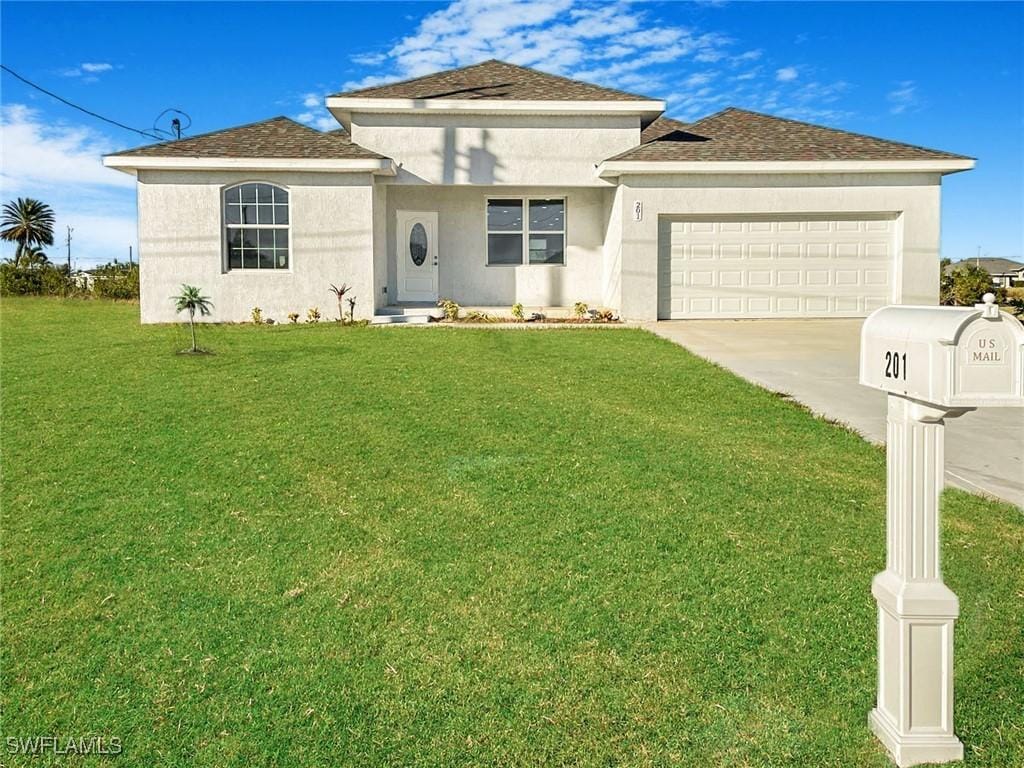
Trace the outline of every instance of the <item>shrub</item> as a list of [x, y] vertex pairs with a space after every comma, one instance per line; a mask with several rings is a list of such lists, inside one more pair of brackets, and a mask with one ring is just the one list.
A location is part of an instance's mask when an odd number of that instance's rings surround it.
[[20, 266], [11, 262], [0, 263], [0, 295], [67, 295], [77, 290], [72, 280], [69, 279], [66, 266], [57, 266], [47, 262], [30, 266]]
[[594, 316], [595, 321], [602, 322], [610, 322], [615, 319], [614, 312], [609, 309], [603, 309], [596, 312]]
[[136, 263], [128, 264], [114, 261], [96, 268], [92, 271], [93, 277], [92, 292], [96, 297], [115, 299], [138, 299], [140, 294], [139, 267]]
[[252, 321], [255, 325], [259, 325], [263, 324], [263, 317], [261, 308], [257, 306], [251, 310], [251, 317]]
[[[354, 322], [354, 314], [356, 303], [356, 299], [354, 296], [350, 296], [347, 300], [349, 307], [349, 323]], [[343, 322], [343, 316], [342, 319]]]
[[511, 314], [514, 319], [518, 321], [521, 321], [525, 319], [524, 308], [522, 304], [518, 302], [511, 306]]
[[308, 323], [318, 323], [321, 318], [321, 314], [318, 307], [312, 307], [307, 310], [306, 318]]
[[288, 313], [287, 317], [290, 323], [297, 324], [300, 316], [298, 312], [292, 312]]
[[465, 320], [472, 322], [481, 322], [483, 323], [496, 322], [498, 319], [491, 316], [484, 312], [474, 310], [467, 313]]
[[587, 315], [589, 307], [586, 303], [580, 301], [576, 301], [573, 307], [573, 315], [578, 319], [583, 319]]
[[972, 306], [981, 302], [983, 294], [991, 292], [996, 295], [997, 303], [1002, 303], [1005, 299], [1005, 289], [993, 285], [989, 273], [975, 264], [968, 262], [957, 264], [947, 275], [945, 267], [950, 262], [943, 260], [943, 272], [940, 282], [940, 305]]
[[461, 308], [454, 300], [442, 298], [438, 301], [437, 306], [442, 308], [444, 316], [446, 320], [454, 320], [458, 319]]

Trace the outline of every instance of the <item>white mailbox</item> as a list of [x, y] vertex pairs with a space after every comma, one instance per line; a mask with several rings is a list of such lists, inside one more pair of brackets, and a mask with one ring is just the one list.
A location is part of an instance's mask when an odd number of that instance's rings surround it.
[[1024, 406], [1024, 325], [998, 308], [991, 293], [984, 296], [984, 303], [971, 308], [888, 306], [874, 312], [862, 326], [860, 383], [888, 392], [887, 437], [887, 567], [873, 579], [872, 592], [878, 604], [878, 687], [876, 704], [868, 723], [901, 768], [927, 762], [962, 760], [963, 746], [953, 731], [953, 627], [960, 610], [957, 598], [941, 580], [938, 503], [944, 483], [944, 420], [983, 406]]
[[993, 406], [1024, 406], [1024, 325], [992, 304], [995, 296], [986, 293], [987, 302], [973, 308], [898, 306], [883, 307], [868, 317], [862, 328], [860, 383], [912, 399], [953, 409]]

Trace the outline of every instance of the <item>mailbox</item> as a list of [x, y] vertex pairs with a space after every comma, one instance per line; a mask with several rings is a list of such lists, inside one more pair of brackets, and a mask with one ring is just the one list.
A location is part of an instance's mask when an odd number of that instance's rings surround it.
[[951, 409], [960, 409], [990, 406], [1024, 406], [1024, 326], [1009, 314], [999, 311], [992, 294], [986, 294], [984, 303], [971, 308], [955, 308], [908, 306], [888, 306], [875, 311], [862, 326], [860, 373], [861, 384], [911, 399]]
[[945, 762], [963, 759], [963, 746], [955, 734], [953, 724], [953, 628], [960, 611], [958, 600], [941, 579], [938, 503], [944, 483], [944, 422], [981, 406], [1024, 406], [1024, 325], [998, 309], [990, 292], [975, 308], [888, 306], [873, 312], [862, 326], [860, 383], [887, 392], [887, 557], [885, 570], [876, 575], [871, 587], [878, 606], [878, 687], [876, 705], [868, 717], [869, 725], [901, 768], [927, 762]]

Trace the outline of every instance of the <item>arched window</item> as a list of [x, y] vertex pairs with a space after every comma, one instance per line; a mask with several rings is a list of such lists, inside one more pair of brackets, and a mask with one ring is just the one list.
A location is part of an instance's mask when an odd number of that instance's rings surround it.
[[224, 193], [224, 218], [226, 233], [228, 270], [258, 270], [287, 269], [289, 265], [289, 192], [280, 187], [264, 183], [244, 183], [226, 189]]

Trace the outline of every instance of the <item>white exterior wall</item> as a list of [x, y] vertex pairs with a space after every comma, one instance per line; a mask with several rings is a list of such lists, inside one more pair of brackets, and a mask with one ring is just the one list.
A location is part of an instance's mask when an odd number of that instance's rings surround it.
[[[767, 176], [751, 175], [634, 175], [621, 177], [622, 203], [618, 211], [621, 224], [621, 313], [626, 319], [655, 320], [658, 314], [658, 240], [660, 215], [746, 215], [761, 214], [896, 213], [896, 246], [892, 302], [910, 304], [937, 304], [938, 294], [940, 226], [940, 176], [936, 174], [891, 174], [792, 174]], [[643, 202], [643, 221], [632, 220], [633, 201]], [[608, 243], [606, 249], [614, 252], [614, 243]]]
[[359, 112], [351, 117], [351, 135], [355, 143], [391, 158], [400, 166], [396, 182], [404, 184], [542, 185], [611, 187], [609, 183], [595, 176], [595, 165], [640, 143], [640, 118], [635, 115], [578, 115], [574, 116], [369, 114]]
[[[371, 317], [374, 306], [373, 235], [374, 222], [372, 177], [367, 174], [279, 172], [254, 173], [218, 171], [139, 171], [138, 196], [141, 297], [141, 318], [144, 323], [181, 321], [169, 297], [178, 293], [182, 282], [197, 286], [214, 302], [213, 314], [208, 320], [220, 322], [248, 321], [252, 307], [261, 307], [264, 317], [286, 322], [288, 312], [298, 312], [304, 319], [307, 308], [317, 306], [325, 319], [334, 319], [337, 313], [336, 299], [329, 292], [329, 283], [353, 285], [357, 317]], [[286, 270], [225, 270], [225, 238], [222, 209], [222, 188], [244, 181], [263, 181], [288, 188], [290, 204], [290, 268]]]
[[606, 212], [607, 224], [605, 240], [603, 248], [603, 302], [606, 307], [618, 310], [621, 306], [621, 281], [623, 214], [622, 208], [624, 196], [622, 187], [617, 186], [606, 198]]
[[[397, 285], [396, 213], [400, 210], [438, 212], [439, 293], [441, 297], [451, 298], [464, 306], [510, 306], [517, 302], [533, 307], [567, 306], [581, 300], [595, 307], [605, 306], [604, 273], [604, 242], [611, 189], [590, 188], [522, 187], [483, 189], [468, 187], [432, 187], [395, 184], [389, 186], [387, 197], [388, 235], [388, 296], [395, 301]], [[566, 257], [564, 265], [486, 265], [486, 198], [496, 196], [566, 197]]]

